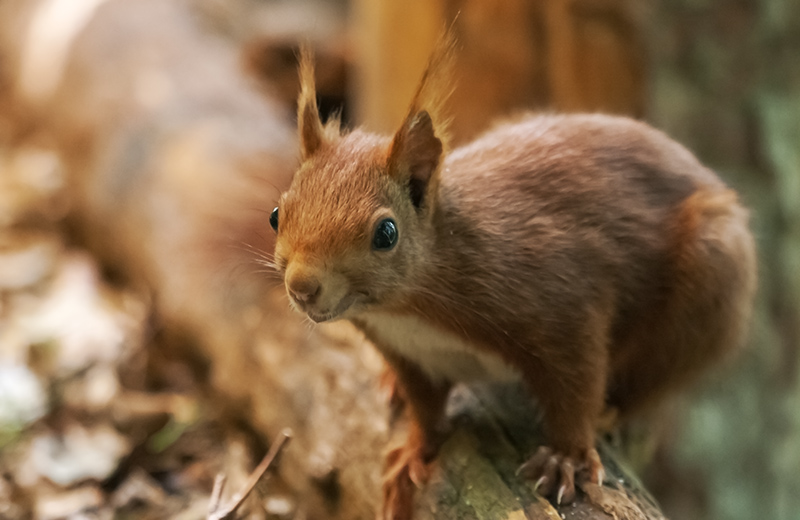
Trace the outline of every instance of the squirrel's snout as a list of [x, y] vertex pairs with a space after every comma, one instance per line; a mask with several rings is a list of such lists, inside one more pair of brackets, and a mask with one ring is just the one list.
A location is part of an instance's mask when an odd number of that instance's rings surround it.
[[335, 271], [322, 269], [299, 262], [290, 262], [285, 275], [285, 284], [287, 292], [296, 309], [305, 313], [315, 322], [327, 321], [339, 316], [342, 312], [352, 304], [352, 298], [348, 296], [350, 291], [347, 278]]
[[321, 284], [316, 278], [293, 278], [287, 282], [287, 287], [291, 295], [297, 302], [308, 305], [315, 303], [321, 291]]

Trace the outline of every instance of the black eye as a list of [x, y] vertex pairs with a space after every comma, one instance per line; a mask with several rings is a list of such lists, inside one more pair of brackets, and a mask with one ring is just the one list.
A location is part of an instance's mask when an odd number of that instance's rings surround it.
[[394, 220], [390, 218], [387, 218], [380, 221], [376, 226], [372, 241], [372, 248], [379, 251], [384, 251], [391, 250], [396, 245], [398, 238], [398, 232], [396, 224]]
[[277, 232], [278, 230], [278, 226], [279, 222], [278, 215], [279, 212], [278, 207], [275, 207], [271, 213], [269, 218], [269, 222], [272, 228]]

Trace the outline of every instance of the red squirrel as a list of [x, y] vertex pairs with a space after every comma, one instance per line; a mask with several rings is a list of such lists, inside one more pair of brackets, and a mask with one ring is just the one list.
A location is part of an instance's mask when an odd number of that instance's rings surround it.
[[656, 129], [632, 119], [599, 114], [525, 115], [498, 125], [467, 145], [448, 151], [442, 106], [449, 89], [452, 38], [435, 49], [403, 123], [392, 137], [359, 130], [341, 131], [338, 121], [321, 122], [315, 98], [312, 59], [307, 51], [301, 54], [298, 118], [302, 163], [269, 219], [277, 233], [275, 264], [283, 276], [290, 303], [315, 322], [349, 319], [385, 357], [408, 408], [411, 428], [405, 446], [390, 455], [384, 490], [384, 517], [409, 517], [414, 484], [422, 483], [442, 441], [443, 409], [453, 382], [481, 380], [523, 381], [541, 409], [548, 442], [520, 466], [520, 476], [534, 480], [538, 491], [562, 504], [575, 499], [575, 479], [601, 484], [605, 473], [594, 443], [602, 412], [612, 408], [621, 420], [650, 406], [742, 343], [756, 285], [754, 241], [748, 227], [748, 214], [728, 187], [686, 149]]

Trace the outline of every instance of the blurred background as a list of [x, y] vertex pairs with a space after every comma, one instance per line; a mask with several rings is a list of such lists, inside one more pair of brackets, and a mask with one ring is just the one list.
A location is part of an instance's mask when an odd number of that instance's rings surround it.
[[752, 224], [760, 249], [760, 290], [748, 349], [688, 394], [671, 401], [660, 421], [663, 435], [640, 474], [668, 517], [676, 519], [800, 519], [800, 4], [797, 0], [257, 0], [0, 0], [0, 518], [203, 518], [215, 474], [226, 473], [231, 487], [241, 483], [283, 426], [296, 432], [279, 469], [249, 507], [248, 518], [370, 518], [378, 499], [381, 454], [389, 433], [386, 397], [378, 384], [382, 360], [344, 324], [310, 328], [287, 310], [278, 281], [267, 265], [273, 238], [266, 219], [297, 163], [294, 111], [297, 43], [307, 40], [316, 51], [319, 99], [324, 114], [341, 113], [345, 124], [390, 133], [400, 121], [436, 37], [451, 20], [460, 43], [456, 89], [450, 101], [455, 145], [473, 138], [497, 118], [523, 110], [602, 111], [642, 118], [685, 144], [735, 188], [752, 211]]

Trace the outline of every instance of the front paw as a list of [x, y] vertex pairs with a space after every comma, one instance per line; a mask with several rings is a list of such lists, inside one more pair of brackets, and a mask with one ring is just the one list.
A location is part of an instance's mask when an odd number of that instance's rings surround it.
[[422, 487], [430, 479], [431, 465], [446, 437], [441, 431], [432, 431], [425, 435], [421, 429], [412, 426], [405, 444], [392, 450], [387, 454], [383, 488], [383, 507], [379, 518], [383, 520], [408, 520], [412, 518], [415, 489]]
[[604, 478], [604, 470], [597, 451], [593, 448], [587, 450], [582, 458], [568, 456], [542, 445], [533, 457], [529, 459], [518, 469], [517, 474], [534, 481], [535, 490], [543, 496], [555, 498], [558, 505], [570, 503], [575, 499], [575, 478], [576, 472], [580, 483], [590, 482], [601, 486]]
[[407, 520], [412, 519], [415, 489], [426, 483], [430, 475], [430, 456], [426, 456], [424, 446], [417, 443], [409, 443], [390, 451], [386, 459], [387, 466], [383, 486], [383, 509], [379, 517], [383, 520]]

